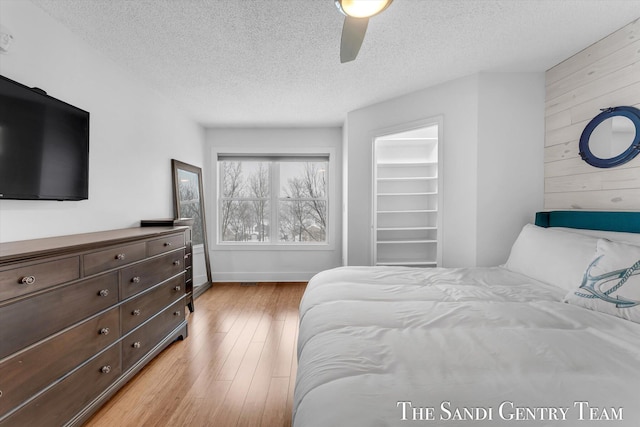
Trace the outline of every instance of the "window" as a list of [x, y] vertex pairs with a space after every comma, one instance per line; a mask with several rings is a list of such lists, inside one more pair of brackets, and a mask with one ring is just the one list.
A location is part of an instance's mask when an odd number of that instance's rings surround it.
[[329, 159], [327, 155], [300, 156], [262, 156], [224, 155], [220, 154], [218, 158], [219, 184], [219, 243], [235, 242], [250, 243], [302, 244], [327, 243], [328, 209], [327, 175]]

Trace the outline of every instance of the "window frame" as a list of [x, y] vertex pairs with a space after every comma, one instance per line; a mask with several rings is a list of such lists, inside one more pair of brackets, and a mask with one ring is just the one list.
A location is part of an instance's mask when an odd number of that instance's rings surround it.
[[[335, 151], [332, 147], [310, 148], [301, 148], [294, 151], [289, 150], [278, 154], [265, 154], [249, 150], [227, 149], [221, 147], [212, 150], [212, 160], [215, 172], [214, 187], [216, 205], [215, 214], [215, 235], [213, 239], [215, 250], [331, 250], [335, 250], [335, 239], [333, 234], [336, 217], [333, 198], [335, 193]], [[221, 235], [222, 231], [221, 226], [222, 215], [221, 172], [219, 158], [234, 159], [241, 161], [260, 160], [269, 161], [270, 179], [270, 214], [269, 218], [271, 231], [270, 239], [274, 237], [279, 240], [271, 240], [267, 242], [253, 241], [242, 242], [236, 241], [221, 241]], [[278, 227], [280, 200], [287, 200], [280, 197], [279, 167], [275, 164], [282, 158], [313, 161], [323, 157], [327, 164], [325, 196], [327, 219], [325, 230], [325, 242], [302, 242], [280, 241]]]

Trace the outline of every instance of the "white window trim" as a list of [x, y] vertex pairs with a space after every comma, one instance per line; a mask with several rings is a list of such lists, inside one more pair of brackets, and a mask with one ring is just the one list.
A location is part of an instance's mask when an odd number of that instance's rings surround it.
[[[230, 146], [218, 146], [211, 149], [211, 162], [214, 172], [211, 177], [213, 193], [214, 209], [214, 219], [211, 234], [211, 251], [229, 250], [234, 251], [263, 251], [267, 250], [286, 251], [332, 251], [336, 249], [335, 223], [338, 217], [336, 208], [339, 203], [335, 200], [336, 190], [336, 150], [332, 147], [299, 147], [294, 150], [289, 147], [271, 147], [271, 152], [285, 155], [289, 154], [293, 156], [298, 155], [302, 156], [316, 154], [328, 155], [329, 159], [328, 164], [327, 206], [328, 214], [328, 222], [326, 230], [326, 242], [307, 242], [303, 243], [283, 242], [219, 242], [219, 223], [221, 211], [218, 205], [219, 195], [219, 179], [218, 156], [223, 155], [236, 154], [240, 156], [271, 156], [263, 151], [252, 149], [240, 149]], [[276, 178], [272, 175], [271, 180]]]

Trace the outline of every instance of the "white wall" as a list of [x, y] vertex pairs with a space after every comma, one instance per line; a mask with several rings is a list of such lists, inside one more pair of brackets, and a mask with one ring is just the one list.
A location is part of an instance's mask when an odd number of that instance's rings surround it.
[[505, 262], [511, 246], [524, 224], [534, 221], [534, 212], [542, 209], [544, 188], [543, 173], [543, 149], [540, 145], [544, 138], [544, 73], [480, 73], [479, 79], [478, 132], [478, 157], [477, 188], [478, 216], [476, 250], [476, 265], [481, 266], [497, 265]]
[[263, 153], [302, 152], [309, 149], [313, 152], [326, 152], [322, 149], [331, 150], [330, 169], [335, 175], [329, 177], [329, 245], [325, 247], [267, 248], [217, 244], [218, 233], [215, 208], [208, 209], [207, 216], [210, 239], [210, 254], [213, 281], [306, 281], [316, 273], [342, 264], [342, 216], [341, 211], [342, 189], [342, 129], [336, 128], [212, 128], [206, 131], [206, 141], [208, 148], [207, 180], [209, 185], [207, 195], [212, 207], [216, 207], [217, 189], [216, 163], [217, 153]]
[[200, 166], [203, 158], [204, 135], [201, 128], [160, 94], [147, 86], [143, 76], [132, 76], [90, 47], [40, 9], [26, 1], [2, 0], [0, 23], [12, 32], [14, 39], [9, 54], [0, 54], [0, 74], [26, 85], [40, 87], [53, 96], [90, 112], [90, 175], [89, 200], [74, 202], [1, 200], [0, 205], [0, 242], [135, 226], [144, 218], [173, 217], [171, 173], [171, 157]]
[[442, 249], [443, 266], [448, 267], [498, 264], [504, 262], [515, 236], [514, 231], [533, 220], [534, 212], [542, 208], [542, 154], [538, 146], [542, 138], [544, 125], [542, 119], [544, 88], [543, 74], [499, 74], [484, 73], [458, 79], [349, 113], [345, 124], [348, 159], [346, 210], [348, 231], [347, 256], [349, 265], [371, 265], [372, 153], [373, 137], [382, 130], [440, 115], [443, 116], [443, 159], [442, 176], [444, 188], [443, 202]]
[[385, 129], [439, 115], [443, 115], [443, 160], [442, 177], [444, 186], [443, 213], [444, 240], [442, 244], [443, 262], [444, 266], [471, 265], [475, 264], [476, 202], [475, 177], [477, 170], [476, 156], [477, 140], [477, 76], [470, 76], [403, 96], [349, 113], [346, 122], [347, 131], [348, 173], [348, 196], [347, 201], [348, 223], [348, 265], [370, 265], [372, 260], [371, 212], [372, 208], [372, 159], [373, 137]]
[[341, 185], [342, 191], [341, 205], [342, 231], [342, 261], [341, 265], [345, 266], [349, 265], [348, 258], [348, 230], [349, 232], [348, 223], [348, 181], [348, 166], [349, 162], [348, 149], [348, 144], [345, 143], [348, 139], [348, 121], [345, 121], [342, 130], [342, 152], [342, 181]]

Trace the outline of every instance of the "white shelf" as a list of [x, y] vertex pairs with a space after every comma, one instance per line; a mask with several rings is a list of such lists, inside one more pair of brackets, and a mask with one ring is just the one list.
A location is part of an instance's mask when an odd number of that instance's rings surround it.
[[374, 193], [374, 264], [383, 265], [435, 267], [438, 263], [440, 245], [438, 240], [441, 233], [436, 224], [440, 224], [439, 212], [438, 208], [441, 203], [439, 191], [443, 182], [439, 178], [442, 174], [438, 161], [438, 138], [413, 138], [409, 144], [393, 138], [383, 138], [375, 140]]
[[402, 167], [423, 166], [436, 165], [439, 163], [436, 161], [424, 161], [422, 162], [378, 162], [377, 165], [379, 167]]
[[409, 193], [378, 193], [378, 196], [419, 196], [432, 195], [436, 195], [439, 193], [435, 192], [413, 192]]
[[408, 239], [406, 240], [378, 240], [377, 243], [380, 244], [414, 244], [433, 243], [437, 243], [437, 240], [428, 239], [422, 240], [412, 239]]
[[425, 266], [436, 267], [438, 262], [434, 261], [419, 261], [399, 262], [395, 261], [391, 262], [379, 261], [375, 264], [378, 266]]
[[436, 176], [420, 176], [416, 177], [393, 177], [377, 178], [378, 182], [387, 182], [408, 181], [425, 181], [436, 180], [439, 178]]
[[418, 226], [416, 227], [378, 227], [377, 230], [380, 231], [410, 231], [429, 230], [437, 230], [437, 227], [430, 226], [426, 226], [422, 227]]
[[391, 210], [377, 211], [378, 214], [407, 214], [426, 213], [437, 213], [438, 211], [439, 210], [431, 209], [420, 209], [416, 210]]

